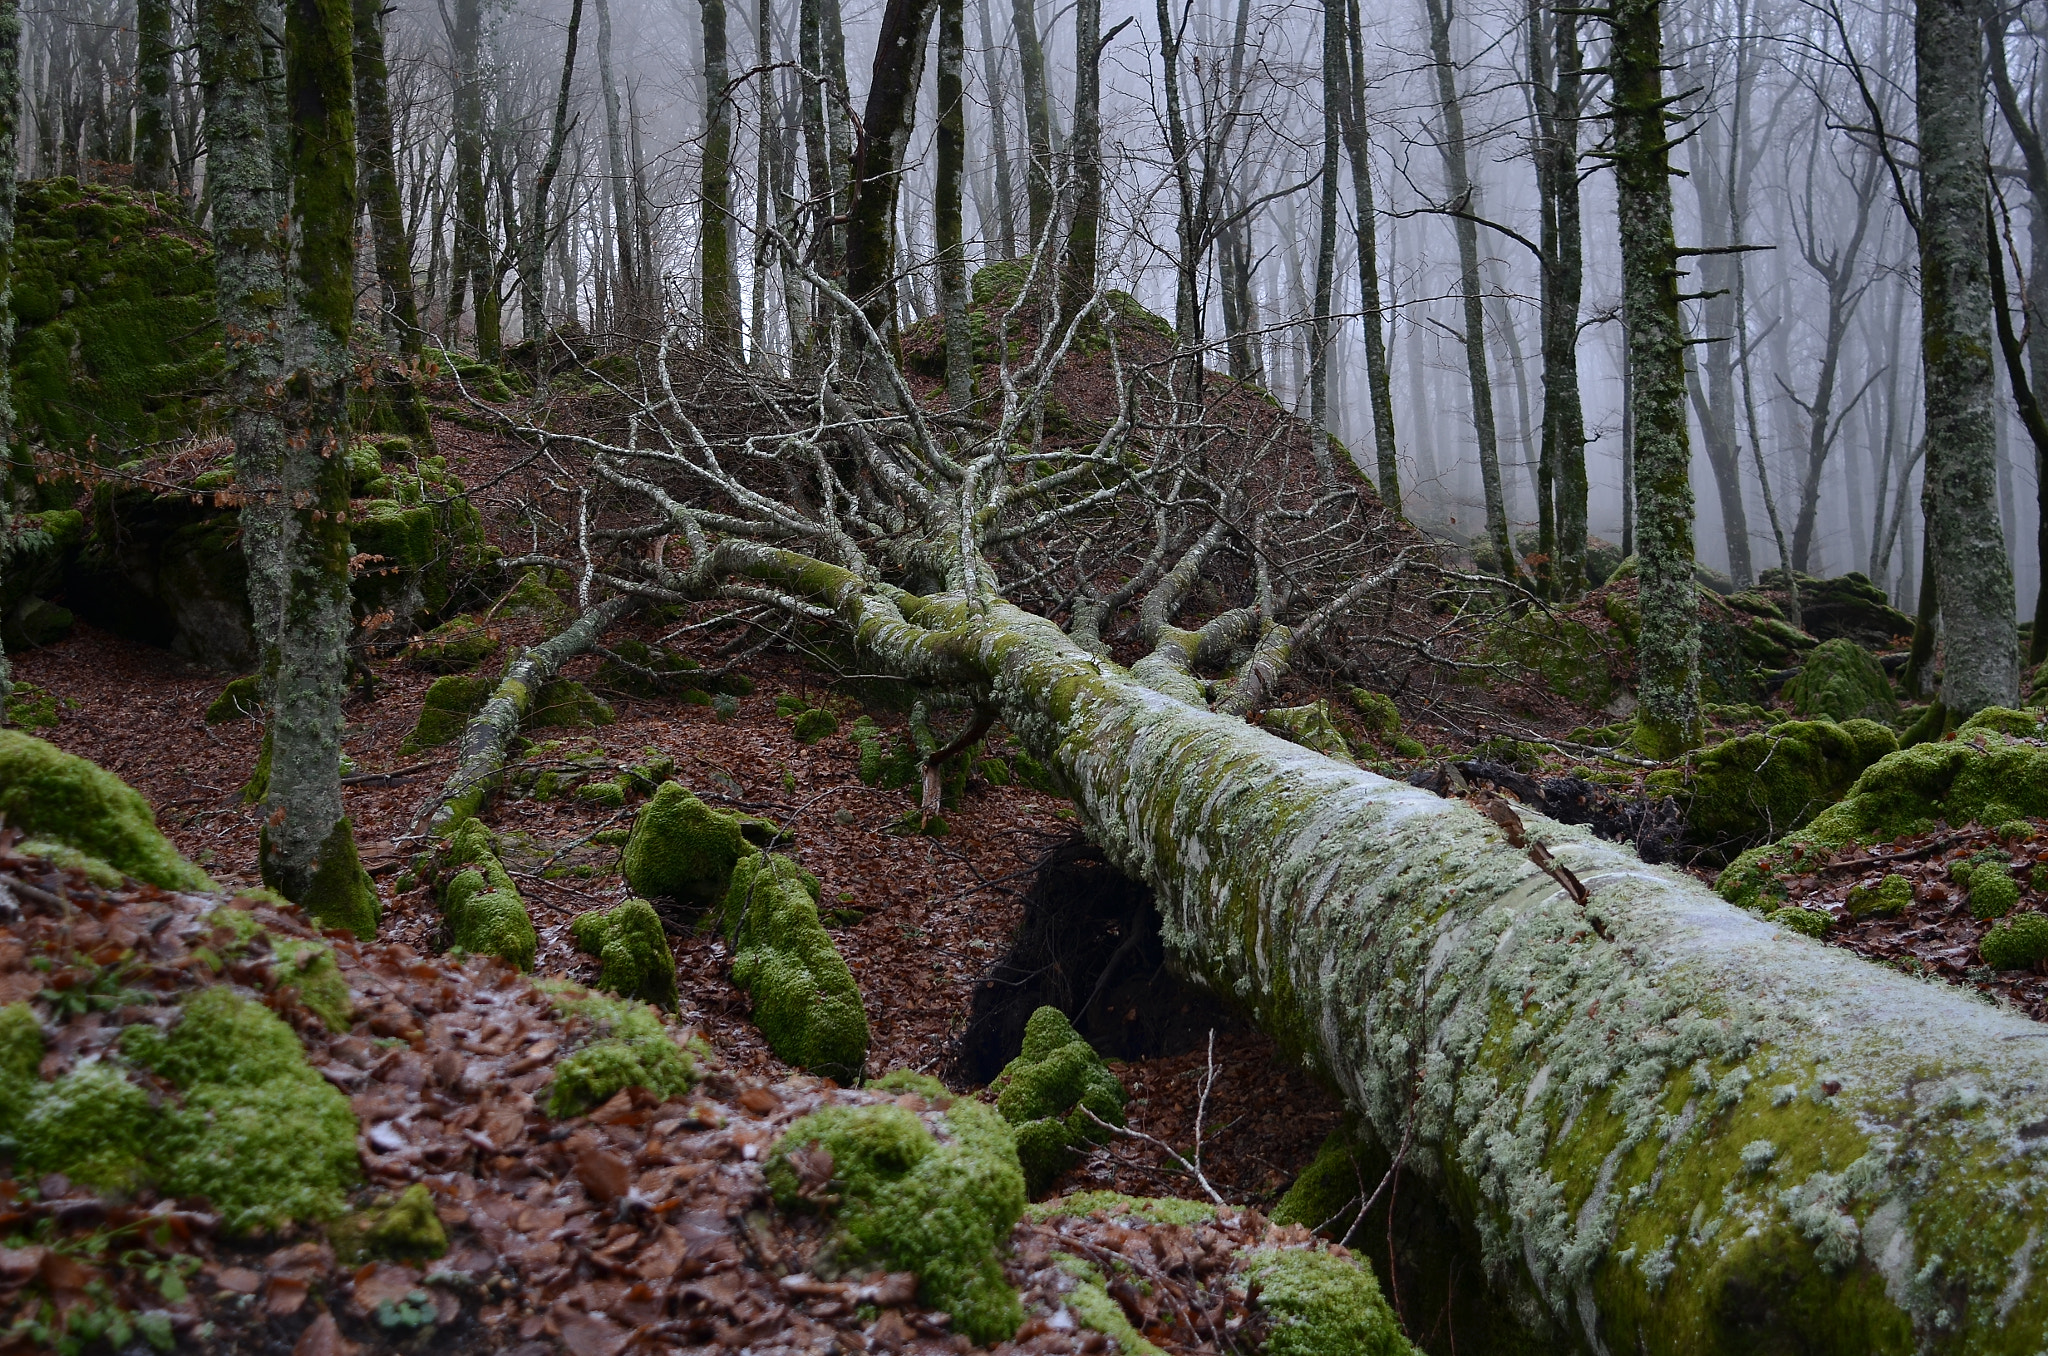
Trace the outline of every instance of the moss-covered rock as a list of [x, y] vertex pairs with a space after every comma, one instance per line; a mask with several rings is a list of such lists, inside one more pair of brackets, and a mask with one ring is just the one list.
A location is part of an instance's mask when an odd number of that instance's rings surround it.
[[354, 996], [340, 970], [329, 945], [276, 934], [269, 941], [280, 970], [279, 989], [292, 991], [302, 1005], [315, 1014], [330, 1031], [340, 1033], [348, 1031], [355, 1008]]
[[1729, 739], [1696, 755], [1690, 768], [1655, 772], [1647, 779], [1652, 794], [1677, 796], [1686, 808], [1689, 831], [1696, 842], [1737, 847], [1782, 835], [1805, 824], [1846, 795], [1863, 771], [1897, 749], [1896, 736], [1886, 727], [1861, 719], [1837, 724], [1829, 721], [1789, 722], [1752, 734]]
[[133, 1189], [146, 1178], [153, 1112], [148, 1094], [111, 1063], [95, 1060], [81, 1064], [47, 1086], [30, 1103], [16, 1130], [18, 1165], [35, 1174], [57, 1172], [99, 1192], [122, 1193]]
[[661, 1100], [679, 1097], [695, 1086], [699, 1076], [696, 1060], [676, 1043], [655, 1010], [642, 1003], [591, 996], [558, 999], [558, 1005], [570, 1015], [584, 1018], [591, 1026], [590, 1040], [557, 1063], [547, 1099], [548, 1115], [559, 1118], [581, 1115], [625, 1089], [639, 1086]]
[[1783, 694], [1798, 715], [1809, 718], [1822, 717], [1838, 720], [1861, 718], [1890, 722], [1898, 716], [1898, 703], [1882, 666], [1866, 651], [1846, 638], [1825, 641], [1809, 653], [1801, 671], [1786, 683]]
[[397, 1260], [429, 1260], [443, 1256], [448, 1250], [447, 1234], [435, 1210], [432, 1195], [423, 1183], [414, 1183], [377, 1214], [365, 1233], [366, 1250], [372, 1255]]
[[420, 714], [413, 729], [401, 740], [400, 751], [408, 754], [447, 744], [457, 739], [467, 724], [488, 702], [497, 685], [496, 681], [488, 678], [452, 674], [435, 679], [423, 697]]
[[185, 216], [169, 196], [61, 178], [22, 183], [17, 194], [11, 301], [17, 327], [11, 355], [14, 399], [23, 432], [35, 442], [76, 453], [114, 454], [146, 444], [167, 443], [197, 430], [203, 422], [205, 393], [215, 389], [222, 362], [209, 237]]
[[668, 782], [639, 811], [621, 859], [621, 871], [634, 895], [652, 899], [673, 899], [693, 908], [710, 909], [725, 902], [736, 864], [758, 851], [746, 838], [740, 818], [709, 807], [679, 783]]
[[870, 1035], [859, 989], [817, 913], [818, 881], [790, 858], [772, 854], [756, 854], [737, 861], [720, 917], [721, 930], [732, 946], [732, 979], [753, 998], [754, 1020], [775, 1053], [789, 1063], [848, 1084], [856, 1079], [864, 1067]]
[[[775, 1200], [784, 1209], [824, 1209], [834, 1217], [839, 1263], [849, 1270], [879, 1265], [918, 1273], [920, 1303], [951, 1314], [953, 1330], [978, 1343], [991, 1345], [1012, 1338], [1023, 1316], [1020, 1302], [1003, 1277], [1001, 1252], [1026, 1203], [1012, 1131], [991, 1108], [963, 1098], [941, 1112], [918, 1113], [896, 1104], [827, 1107], [795, 1121], [771, 1151], [766, 1172]], [[830, 1180], [810, 1186], [822, 1174]]]
[[[1821, 640], [1843, 639], [1871, 651], [1897, 650], [1912, 634], [1915, 619], [1892, 606], [1887, 593], [1859, 571], [1824, 580], [1803, 574], [1797, 576], [1802, 621], [1808, 633]], [[1761, 587], [1783, 597], [1786, 576], [1781, 569], [1770, 569], [1761, 575]]]
[[1402, 724], [1399, 711], [1390, 696], [1357, 686], [1349, 688], [1348, 697], [1362, 729], [1368, 734], [1385, 737], [1399, 733]]
[[556, 679], [541, 686], [536, 693], [525, 723], [536, 728], [595, 728], [613, 724], [617, 716], [611, 707], [593, 694], [582, 683], [567, 679]]
[[153, 811], [141, 794], [95, 764], [62, 751], [47, 742], [19, 732], [0, 730], [0, 818], [24, 833], [61, 843], [103, 860], [131, 877], [169, 889], [207, 890], [214, 884], [201, 869], [182, 858], [156, 828]]
[[1847, 900], [1848, 910], [1852, 917], [1897, 917], [1913, 902], [1914, 891], [1911, 878], [1902, 874], [1894, 873], [1886, 876], [1879, 886], [1871, 887], [1859, 886], [1851, 888]]
[[463, 615], [439, 624], [407, 648], [404, 659], [409, 666], [435, 674], [457, 674], [473, 669], [497, 653], [500, 643], [497, 633], [471, 616]]
[[814, 745], [839, 731], [839, 720], [833, 712], [823, 707], [814, 707], [801, 712], [794, 717], [792, 731], [798, 741], [806, 745]]
[[631, 899], [607, 911], [582, 913], [571, 924], [572, 939], [579, 948], [600, 958], [599, 988], [623, 997], [641, 999], [671, 1012], [677, 1009], [679, 1002], [673, 954], [659, 917], [645, 900]]
[[308, 1064], [293, 1030], [262, 1005], [221, 986], [194, 993], [167, 1034], [143, 1025], [124, 1030], [121, 1052], [176, 1084], [183, 1104], [167, 1114], [153, 1141], [159, 1178], [166, 1192], [207, 1197], [230, 1232], [269, 1230], [291, 1221], [318, 1221], [336, 1217], [357, 1174], [356, 1122], [346, 1099]]
[[1261, 714], [1259, 724], [1290, 741], [1346, 763], [1354, 763], [1352, 749], [1331, 715], [1327, 701], [1320, 700], [1312, 704], [1283, 708], [1269, 708]]
[[2048, 958], [2048, 915], [2030, 912], [2000, 923], [1992, 928], [1980, 942], [1980, 953], [1986, 965], [1998, 970], [2031, 968]]
[[247, 595], [247, 568], [240, 542], [239, 508], [214, 505], [213, 496], [108, 482], [94, 487], [88, 539], [66, 569], [66, 593], [85, 620], [125, 638], [162, 648], [203, 667], [241, 672], [255, 667], [261, 657]]
[[2019, 899], [2019, 883], [2004, 869], [1980, 869], [1972, 874], [1968, 890], [1968, 901], [1972, 915], [1981, 920], [2001, 918], [2012, 911]]
[[1770, 922], [1804, 935], [1817, 938], [1825, 935], [1832, 923], [1827, 913], [1802, 907], [1785, 907], [1773, 911], [1769, 916]]
[[205, 724], [211, 725], [250, 718], [260, 712], [262, 705], [262, 684], [260, 674], [251, 674], [231, 680], [209, 706], [204, 715]]
[[[298, 902], [320, 927], [348, 931], [363, 941], [374, 937], [382, 907], [372, 882], [362, 865], [354, 837], [352, 821], [345, 816], [336, 821], [320, 848], [317, 871]], [[266, 885], [277, 889], [280, 883], [266, 874]]]
[[1619, 618], [1614, 624], [1623, 645], [1614, 646], [1608, 634], [1572, 617], [1545, 611], [1503, 621], [1488, 632], [1481, 647], [1481, 657], [1487, 661], [1508, 663], [1533, 672], [1556, 694], [1591, 708], [1605, 706], [1618, 691], [1618, 674], [1628, 667], [1626, 649], [1633, 646], [1636, 624], [1626, 608], [1633, 605], [1633, 593], [1608, 598], [1610, 619]]
[[1268, 1356], [1408, 1356], [1414, 1352], [1370, 1272], [1353, 1258], [1313, 1246], [1294, 1248], [1257, 1248], [1244, 1256], [1243, 1275], [1259, 1286], [1259, 1304], [1274, 1320], [1264, 1348]]
[[1124, 1125], [1126, 1095], [1122, 1085], [1100, 1057], [1057, 1008], [1042, 1005], [1029, 1017], [1021, 1050], [989, 1086], [1001, 1114], [1014, 1128], [1029, 1195], [1040, 1195], [1091, 1146], [1106, 1141], [1111, 1134], [1089, 1115], [1113, 1126]]
[[498, 857], [493, 836], [480, 820], [470, 819], [458, 827], [445, 846], [442, 906], [453, 947], [474, 953], [497, 956], [523, 970], [531, 970], [537, 949], [537, 935], [520, 895]]

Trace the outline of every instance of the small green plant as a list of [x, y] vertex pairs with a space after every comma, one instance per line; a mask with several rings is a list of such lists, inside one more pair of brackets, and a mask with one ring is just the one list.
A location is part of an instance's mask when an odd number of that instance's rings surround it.
[[2048, 914], [2027, 913], [2001, 923], [1991, 929], [1980, 943], [1980, 952], [1985, 963], [1996, 971], [2030, 968], [2048, 956]]

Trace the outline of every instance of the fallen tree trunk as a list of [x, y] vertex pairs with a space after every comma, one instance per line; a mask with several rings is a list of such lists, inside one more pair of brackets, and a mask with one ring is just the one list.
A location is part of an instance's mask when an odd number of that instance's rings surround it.
[[2048, 1201], [2048, 1029], [1941, 984], [1910, 978], [1775, 928], [1626, 849], [1531, 815], [1527, 832], [1591, 892], [1585, 906], [1472, 807], [1339, 764], [1256, 728], [1152, 690], [1037, 617], [1004, 603], [883, 595], [835, 567], [756, 547], [741, 568], [834, 609], [872, 654], [908, 677], [978, 686], [1070, 789], [1089, 833], [1116, 863], [1156, 891], [1167, 949], [1188, 974], [1232, 998], [1339, 1087], [1383, 1145], [1409, 1144], [1405, 1160], [1477, 1240], [1489, 1281], [1539, 1340], [1596, 1352], [2038, 1351], [2048, 1339], [2048, 1286], [2033, 1279]]
[[593, 605], [561, 632], [538, 645], [525, 649], [512, 661], [490, 699], [467, 724], [460, 739], [457, 766], [439, 796], [430, 822], [435, 833], [447, 834], [478, 814], [499, 780], [510, 744], [540, 688], [558, 675], [565, 662], [591, 649], [607, 629], [631, 611], [639, 600], [620, 593]]

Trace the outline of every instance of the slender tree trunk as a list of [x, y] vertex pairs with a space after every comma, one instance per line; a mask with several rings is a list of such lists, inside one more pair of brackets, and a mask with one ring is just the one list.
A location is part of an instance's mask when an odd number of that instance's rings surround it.
[[455, 185], [454, 240], [449, 279], [449, 299], [446, 316], [447, 342], [455, 343], [464, 311], [466, 293], [474, 293], [479, 347], [484, 339], [489, 242], [486, 230], [486, 188], [483, 175], [484, 144], [482, 74], [480, 67], [482, 0], [454, 0], [450, 32], [454, 61]]
[[360, 863], [342, 803], [340, 768], [348, 637], [351, 629], [347, 391], [350, 372], [348, 342], [355, 306], [356, 130], [354, 125], [352, 53], [354, 26], [349, 0], [290, 0], [285, 27], [293, 178], [287, 238], [289, 304], [285, 345], [289, 367], [283, 387], [288, 438], [282, 467], [286, 505], [282, 550], [265, 565], [279, 574], [285, 599], [271, 721], [272, 759], [261, 848], [264, 879], [322, 923], [374, 935], [378, 897]]
[[1638, 648], [1637, 743], [1653, 757], [1669, 757], [1699, 744], [1699, 617], [1693, 543], [1693, 501], [1685, 408], [1684, 350], [1673, 220], [1659, 0], [1619, 0], [1611, 18], [1614, 152], [1622, 262], [1622, 299], [1631, 379], [1635, 524], [1641, 627]]
[[1352, 174], [1366, 372], [1375, 447], [1378, 490], [1382, 501], [1392, 512], [1405, 516], [1399, 470], [1381, 284], [1368, 120], [1366, 109], [1362, 35], [1358, 0], [1347, 0], [1345, 96], [1341, 104], [1344, 140]]
[[[1476, 224], [1466, 215], [1452, 220], [1458, 252], [1464, 323], [1463, 338], [1488, 533], [1501, 575], [1514, 581], [1520, 574], [1508, 523], [1498, 455], [1498, 440], [1485, 344], [1484, 298], [1479, 267]], [[1443, 129], [1440, 150], [1444, 162], [1449, 205], [1458, 212], [1473, 213], [1477, 206], [1468, 168], [1464, 114], [1451, 47], [1452, 0], [1427, 0], [1432, 58]]]
[[1052, 117], [1043, 50], [1039, 35], [1035, 0], [1012, 0], [1013, 33], [1018, 55], [1029, 153], [1026, 184], [1031, 251], [1036, 251], [1047, 236], [1048, 223], [1054, 211]]
[[1215, 141], [1214, 156], [1228, 223], [1221, 238], [1220, 283], [1231, 376], [1243, 381], [1262, 385], [1266, 380], [1259, 329], [1251, 240], [1254, 222], [1242, 173], [1236, 171], [1230, 145], [1236, 113], [1245, 97], [1250, 0], [1238, 0], [1227, 74], [1226, 113]]
[[877, 332], [893, 346], [896, 331], [897, 293], [894, 277], [893, 233], [905, 156], [914, 129], [917, 94], [921, 81], [927, 35], [936, 0], [889, 0], [882, 18], [856, 170], [857, 177], [848, 230], [848, 283], [851, 297], [863, 307]]
[[[12, 394], [11, 367], [16, 320], [11, 295], [11, 259], [14, 234], [15, 196], [13, 189], [21, 158], [20, 145], [22, 26], [18, 0], [0, 0], [0, 189], [0, 250], [0, 458], [12, 459], [16, 432], [16, 422]], [[6, 704], [12, 690], [11, 668], [4, 649], [0, 647], [0, 725], [6, 724]], [[10, 541], [13, 531], [11, 505], [6, 497], [0, 495], [0, 545]]]
[[[521, 298], [524, 332], [527, 338], [541, 342], [547, 336], [545, 280], [551, 193], [562, 162], [569, 124], [569, 107], [584, 0], [572, 0], [563, 61], [549, 139], [527, 203], [527, 222], [522, 233]], [[545, 362], [545, 351], [538, 351], [536, 359]]]
[[616, 269], [612, 279], [613, 328], [629, 333], [638, 333], [641, 294], [635, 257], [630, 199], [632, 182], [627, 163], [628, 150], [621, 115], [621, 104], [613, 61], [612, 22], [609, 0], [595, 0], [599, 23], [598, 62], [605, 123]]
[[937, 75], [937, 169], [935, 229], [939, 299], [945, 334], [945, 377], [949, 404], [956, 410], [965, 410], [972, 402], [972, 359], [967, 314], [967, 286], [962, 219], [962, 195], [966, 145], [964, 82], [964, 0], [939, 0]]
[[990, 124], [989, 145], [994, 164], [995, 198], [995, 243], [1000, 260], [1010, 261], [1017, 258], [1014, 186], [1009, 150], [1007, 100], [1002, 79], [1002, 54], [994, 43], [989, 0], [976, 0], [984, 62], [984, 76], [988, 94]]
[[[1584, 589], [1589, 485], [1585, 456], [1586, 437], [1577, 358], [1579, 313], [1583, 289], [1582, 222], [1578, 142], [1582, 77], [1577, 15], [1553, 10], [1549, 16], [1555, 58], [1539, 85], [1541, 146], [1542, 332], [1544, 411], [1541, 458], [1550, 465], [1556, 536], [1554, 572], [1558, 595], [1575, 599]], [[1540, 34], [1532, 34], [1532, 43], [1540, 46]]]
[[1344, 45], [1344, 0], [1322, 0], [1323, 130], [1319, 193], [1318, 243], [1310, 340], [1310, 395], [1311, 451], [1319, 474], [1326, 483], [1334, 483], [1335, 475], [1330, 447], [1332, 422], [1328, 396], [1329, 352], [1333, 337], [1331, 310], [1334, 290], [1340, 167], [1341, 113], [1348, 68]]
[[170, 100], [172, 68], [172, 17], [170, 0], [137, 0], [135, 17], [137, 38], [135, 143], [133, 181], [136, 188], [161, 192], [173, 188], [173, 131]]
[[1062, 311], [1074, 316], [1086, 305], [1097, 284], [1102, 187], [1100, 104], [1101, 0], [1075, 0], [1076, 95], [1073, 133], [1069, 148], [1074, 183], [1073, 204], [1062, 277]]
[[767, 228], [774, 219], [774, 187], [778, 171], [779, 114], [776, 105], [773, 66], [774, 60], [770, 0], [755, 0], [756, 29], [755, 34], [757, 100], [756, 183], [752, 269], [751, 324], [747, 342], [749, 363], [769, 371], [768, 314], [770, 248]]
[[1997, 511], [1992, 420], [1993, 383], [1989, 278], [1983, 240], [1986, 206], [1982, 29], [1972, 0], [1918, 0], [1916, 11], [1916, 83], [1922, 191], [1920, 245], [1927, 451], [1925, 474], [1932, 500], [1929, 566], [1937, 576], [1945, 646], [1943, 702], [1961, 718], [1991, 705], [2012, 706], [2018, 701], [2018, 653], [2012, 572]]
[[389, 318], [400, 363], [380, 366], [376, 375], [405, 433], [431, 450], [433, 439], [430, 418], [412, 376], [423, 347], [412, 281], [411, 242], [405, 231], [397, 177], [380, 0], [353, 0], [359, 187], [369, 221], [384, 311]]
[[725, 0], [700, 0], [705, 86], [705, 131], [699, 193], [701, 238], [700, 310], [707, 349], [735, 358], [740, 354], [739, 315], [733, 248], [731, 185], [733, 144], [731, 110], [725, 94], [728, 77]]

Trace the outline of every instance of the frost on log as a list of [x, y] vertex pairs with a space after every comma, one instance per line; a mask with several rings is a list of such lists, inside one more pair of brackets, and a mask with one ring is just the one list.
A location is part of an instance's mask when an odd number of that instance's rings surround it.
[[[852, 642], [862, 670], [897, 675], [976, 734], [998, 715], [1067, 788], [1091, 837], [1158, 895], [1168, 950], [1185, 973], [1233, 999], [1342, 1090], [1374, 1135], [1428, 1180], [1535, 1341], [1595, 1352], [2037, 1350], [2048, 1340], [2048, 1290], [2032, 1273], [2048, 1206], [2048, 1044], [2037, 1024], [1775, 928], [1626, 849], [1532, 816], [1528, 829], [1590, 892], [1584, 905], [1477, 811], [1300, 748], [1242, 719], [1318, 643], [1425, 651], [1461, 579], [1424, 562], [1364, 486], [1323, 483], [1302, 435], [1264, 437], [1216, 388], [1190, 396], [1119, 343], [1120, 323], [1091, 357], [1121, 393], [1118, 416], [1094, 443], [1058, 449], [1028, 432], [1048, 373], [1089, 315], [1043, 324], [1018, 366], [1000, 358], [987, 425], [935, 433], [913, 400], [860, 408], [825, 384], [751, 382], [743, 401], [730, 374], [665, 351], [622, 443], [527, 429], [553, 458], [587, 460], [616, 513], [579, 556], [530, 558], [578, 572], [590, 587], [666, 603], [714, 600]], [[1013, 328], [1025, 295], [1056, 307], [1055, 290], [1029, 278], [991, 328]], [[1132, 614], [1128, 668], [1108, 657], [1109, 619]], [[1205, 624], [1176, 625], [1200, 580]], [[858, 306], [836, 296], [851, 326], [866, 328]]]

